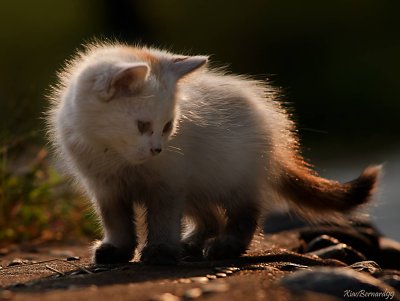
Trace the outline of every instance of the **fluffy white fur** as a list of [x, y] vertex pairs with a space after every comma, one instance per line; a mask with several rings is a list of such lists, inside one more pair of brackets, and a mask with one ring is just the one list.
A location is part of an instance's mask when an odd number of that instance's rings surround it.
[[[266, 84], [239, 76], [229, 75], [204, 67], [208, 58], [203, 56], [187, 57], [153, 49], [113, 44], [99, 44], [89, 46], [75, 57], [59, 75], [59, 85], [54, 91], [48, 116], [51, 138], [60, 160], [68, 173], [79, 182], [92, 200], [101, 218], [104, 229], [104, 239], [95, 252], [95, 262], [123, 262], [131, 260], [137, 241], [132, 202], [139, 202], [147, 209], [146, 219], [148, 231], [147, 244], [142, 253], [142, 261], [150, 263], [174, 263], [182, 253], [206, 257], [212, 259], [238, 256], [245, 252], [254, 233], [261, 211], [277, 199], [288, 199], [297, 207], [309, 211], [345, 211], [367, 200], [375, 182], [377, 169], [370, 169], [354, 183], [342, 184], [319, 178], [308, 169], [297, 152], [297, 142], [292, 123], [278, 102], [274, 101], [275, 91]], [[189, 216], [196, 227], [182, 239], [182, 216]]]

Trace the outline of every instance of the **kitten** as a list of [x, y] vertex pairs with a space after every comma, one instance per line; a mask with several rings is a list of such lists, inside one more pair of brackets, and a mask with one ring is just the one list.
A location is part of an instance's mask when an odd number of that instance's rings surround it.
[[[130, 261], [137, 246], [137, 233], [133, 203], [137, 202], [146, 208], [147, 240], [140, 257], [143, 262], [151, 264], [174, 264], [181, 256], [188, 255], [213, 259], [233, 258], [245, 253], [256, 230], [261, 213], [271, 207], [273, 201], [286, 201], [303, 213], [318, 218], [337, 212], [346, 212], [368, 201], [375, 187], [379, 173], [379, 167], [368, 167], [359, 178], [344, 184], [320, 178], [310, 170], [299, 154], [294, 124], [275, 98], [275, 91], [265, 83], [207, 68], [207, 57], [175, 55], [161, 50], [115, 44], [94, 44], [71, 60], [59, 75], [59, 86], [54, 90], [48, 117], [48, 127], [57, 153], [66, 170], [83, 188], [92, 200], [101, 219], [104, 230], [104, 238], [94, 251], [94, 260], [98, 263], [121, 263]], [[182, 235], [182, 217], [188, 217], [194, 225], [191, 231]]]

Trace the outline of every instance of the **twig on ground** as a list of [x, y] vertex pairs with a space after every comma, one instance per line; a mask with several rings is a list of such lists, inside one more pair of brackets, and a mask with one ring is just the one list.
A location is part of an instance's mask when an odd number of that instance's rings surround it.
[[85, 272], [88, 274], [93, 274], [93, 272], [89, 270], [84, 267], [69, 261], [65, 261], [67, 260], [63, 261], [65, 262], [76, 267]]
[[57, 273], [62, 276], [66, 276], [64, 275], [66, 274], [48, 265], [45, 265], [46, 268], [52, 271]]

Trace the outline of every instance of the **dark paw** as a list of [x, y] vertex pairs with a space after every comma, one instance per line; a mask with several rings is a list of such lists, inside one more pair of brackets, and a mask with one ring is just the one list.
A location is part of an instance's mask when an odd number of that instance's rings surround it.
[[133, 249], [129, 248], [118, 248], [111, 244], [107, 243], [102, 243], [95, 249], [94, 256], [94, 262], [98, 264], [111, 264], [126, 263], [130, 261], [132, 259], [133, 255]]
[[146, 264], [153, 265], [175, 265], [178, 261], [179, 256], [180, 258], [180, 249], [177, 247], [171, 246], [164, 244], [159, 244], [157, 245], [148, 245], [143, 249], [141, 257], [141, 261]]
[[205, 248], [204, 253], [205, 258], [209, 260], [214, 260], [231, 259], [239, 257], [246, 252], [247, 245], [242, 242], [234, 237], [227, 236], [225, 237], [215, 238], [208, 241]]
[[204, 259], [203, 254], [203, 249], [201, 245], [189, 242], [182, 242], [182, 251], [181, 256], [183, 261], [187, 261], [192, 262], [201, 261]]

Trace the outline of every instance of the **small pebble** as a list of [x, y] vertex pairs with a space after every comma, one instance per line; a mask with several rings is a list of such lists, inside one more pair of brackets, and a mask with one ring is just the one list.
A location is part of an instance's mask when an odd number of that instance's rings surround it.
[[228, 275], [232, 275], [233, 273], [234, 272], [228, 269], [224, 269], [223, 271], [220, 271]]
[[229, 290], [229, 285], [225, 283], [209, 283], [211, 284], [207, 284], [202, 287], [202, 291], [204, 294], [213, 293], [221, 293], [225, 292]]
[[13, 266], [22, 265], [28, 263], [28, 261], [26, 260], [21, 259], [17, 258], [15, 259], [13, 259], [7, 266], [9, 267]]
[[165, 294], [157, 295], [155, 296], [150, 299], [152, 301], [180, 301], [181, 299], [181, 298], [170, 293], [163, 293]]
[[214, 270], [217, 272], [222, 272], [228, 268], [224, 267], [214, 267]]
[[182, 278], [177, 281], [180, 283], [185, 283], [186, 284], [191, 283], [191, 280], [188, 278]]
[[381, 273], [382, 271], [382, 270], [378, 264], [374, 261], [360, 261], [350, 265], [351, 268], [359, 272], [366, 272], [372, 275], [376, 275]]
[[195, 283], [206, 283], [210, 280], [206, 277], [193, 277], [189, 279], [191, 280], [191, 281]]
[[65, 260], [70, 261], [75, 261], [80, 260], [80, 257], [78, 256], [70, 256]]
[[217, 279], [217, 276], [215, 275], [210, 274], [206, 276], [209, 280], [213, 280]]
[[225, 273], [219, 272], [221, 273], [216, 273], [216, 276], [219, 278], [224, 278], [228, 275]]
[[225, 269], [232, 271], [232, 272], [236, 272], [240, 271], [240, 268], [236, 267], [228, 267]]
[[189, 299], [194, 299], [200, 297], [202, 294], [202, 290], [199, 288], [193, 288], [188, 290], [184, 293], [183, 297]]

